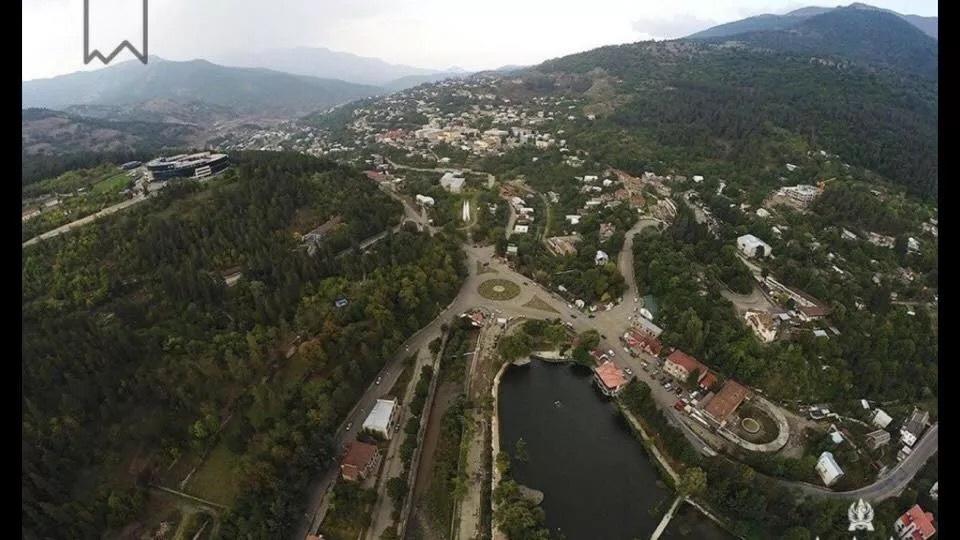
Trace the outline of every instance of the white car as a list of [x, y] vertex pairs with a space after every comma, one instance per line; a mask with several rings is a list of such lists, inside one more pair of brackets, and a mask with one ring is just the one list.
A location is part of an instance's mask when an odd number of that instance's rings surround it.
[[611, 349], [607, 351], [608, 355], [612, 357], [615, 357], [615, 353], [613, 349]]
[[346, 425], [345, 430], [346, 431], [350, 431], [354, 423], [350, 422]]
[[382, 377], [377, 377], [376, 381], [375, 382], [376, 385], [380, 385], [382, 381]]

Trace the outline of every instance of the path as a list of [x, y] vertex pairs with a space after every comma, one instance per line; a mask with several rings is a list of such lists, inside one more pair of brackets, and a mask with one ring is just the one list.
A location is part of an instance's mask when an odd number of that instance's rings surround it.
[[658, 540], [666, 528], [680, 504], [683, 500], [683, 496], [676, 497], [668, 511], [664, 516], [656, 529], [651, 536], [649, 540]]
[[101, 217], [112, 214], [141, 202], [148, 198], [143, 195], [138, 195], [132, 198], [101, 210], [95, 213], [61, 226], [32, 238], [22, 243], [22, 248], [59, 235], [67, 232], [75, 228], [91, 223]]

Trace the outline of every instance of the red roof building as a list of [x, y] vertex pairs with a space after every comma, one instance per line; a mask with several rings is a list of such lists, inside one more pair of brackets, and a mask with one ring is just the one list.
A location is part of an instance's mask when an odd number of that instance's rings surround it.
[[625, 333], [623, 339], [627, 347], [635, 352], [642, 351], [655, 356], [658, 356], [662, 350], [662, 345], [658, 339], [651, 334], [635, 328], [632, 328]]
[[595, 379], [601, 391], [608, 396], [616, 396], [629, 381], [624, 371], [612, 361], [606, 361], [595, 369]]
[[698, 381], [704, 377], [708, 372], [708, 368], [695, 358], [678, 349], [672, 352], [666, 359], [663, 368], [664, 371], [681, 381], [685, 381], [693, 371], [697, 370], [699, 372]]
[[715, 373], [709, 370], [699, 381], [699, 387], [704, 390], [709, 391], [712, 387], [718, 383], [718, 379]]
[[926, 512], [918, 505], [914, 505], [895, 522], [895, 529], [900, 539], [919, 540], [926, 540], [932, 537], [936, 532], [933, 522], [934, 518], [932, 513]]
[[725, 424], [727, 416], [734, 412], [747, 397], [750, 392], [746, 387], [732, 380], [727, 380], [721, 389], [714, 397], [704, 408], [704, 412], [712, 419], [721, 426]]
[[349, 446], [341, 462], [341, 475], [345, 480], [354, 481], [359, 481], [364, 479], [369, 475], [376, 470], [380, 460], [380, 452], [377, 446], [365, 443], [354, 441]]

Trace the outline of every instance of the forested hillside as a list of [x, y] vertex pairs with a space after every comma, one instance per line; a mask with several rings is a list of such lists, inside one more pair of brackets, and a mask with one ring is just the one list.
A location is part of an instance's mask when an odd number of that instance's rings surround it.
[[[237, 493], [223, 527], [227, 537], [278, 538], [301, 512], [308, 468], [333, 455], [328, 438], [363, 388], [405, 338], [435, 316], [454, 295], [465, 272], [455, 239], [403, 231], [388, 237], [367, 254], [333, 255], [399, 222], [399, 206], [353, 170], [305, 156], [257, 153], [240, 156], [236, 170], [209, 184], [184, 184], [135, 209], [24, 250], [23, 258], [23, 457], [22, 514], [25, 538], [100, 538], [103, 531], [136, 522], [150, 498], [149, 484], [176, 485], [210, 448], [224, 448], [237, 462], [223, 479]], [[300, 234], [338, 215], [344, 219], [312, 258], [298, 247]], [[309, 341], [291, 361], [283, 353], [298, 334]], [[239, 269], [243, 276], [232, 288], [225, 285], [223, 274]], [[333, 304], [342, 296], [350, 302], [339, 310]]]
[[[733, 179], [769, 175], [790, 156], [821, 148], [838, 155], [845, 163], [870, 169], [914, 193], [932, 198], [937, 192], [938, 162], [937, 153], [938, 83], [884, 72], [872, 72], [850, 65], [804, 55], [707, 45], [682, 40], [605, 47], [546, 62], [523, 77], [527, 92], [583, 94], [601, 114], [589, 131], [576, 140], [579, 147], [587, 146], [593, 157], [630, 169], [651, 166], [656, 161], [685, 170], [692, 163], [717, 164], [713, 173]], [[598, 93], [601, 83], [609, 90]]]

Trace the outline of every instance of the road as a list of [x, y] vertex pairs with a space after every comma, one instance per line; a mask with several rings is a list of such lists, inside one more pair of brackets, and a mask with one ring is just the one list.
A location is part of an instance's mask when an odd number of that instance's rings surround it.
[[40, 241], [54, 237], [69, 231], [73, 229], [90, 223], [101, 217], [117, 212], [123, 209], [144, 201], [147, 197], [143, 195], [138, 195], [132, 198], [101, 210], [97, 212], [51, 230], [28, 240], [22, 243], [22, 248], [36, 243]]

